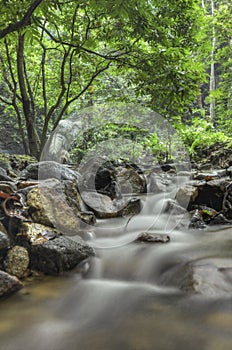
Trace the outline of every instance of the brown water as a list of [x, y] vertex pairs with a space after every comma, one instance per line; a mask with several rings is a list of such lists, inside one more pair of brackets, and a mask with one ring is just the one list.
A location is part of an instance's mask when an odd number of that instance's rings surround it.
[[[222, 229], [218, 227], [211, 231], [202, 231], [192, 232], [184, 228], [185, 217], [171, 216], [162, 212], [166, 199], [160, 195], [146, 197], [143, 201], [144, 206], [141, 214], [131, 219], [126, 228], [123, 219], [105, 220], [99, 221], [95, 234], [89, 235], [89, 243], [96, 247], [97, 256], [82, 264], [78, 269], [59, 277], [39, 277], [27, 281], [25, 288], [12, 296], [0, 302], [0, 350], [144, 350], [232, 350], [232, 287], [230, 292], [230, 273], [226, 286], [220, 286], [220, 280], [214, 279], [205, 284], [205, 292], [200, 295], [181, 291], [172, 281], [173, 268], [181, 261], [204, 261], [214, 258], [223, 266], [232, 267], [232, 228]], [[171, 240], [169, 244], [157, 245], [132, 243], [137, 234], [144, 230], [161, 233], [169, 233]]]

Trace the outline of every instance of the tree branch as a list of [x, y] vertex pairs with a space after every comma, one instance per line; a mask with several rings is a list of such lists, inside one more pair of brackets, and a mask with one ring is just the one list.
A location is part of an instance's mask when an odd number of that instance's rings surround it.
[[[113, 61], [120, 61], [120, 58], [123, 56], [127, 55], [132, 52], [129, 50], [124, 51], [118, 50], [114, 50], [108, 53], [109, 54], [104, 54], [91, 50], [79, 45], [76, 45], [70, 42], [67, 42], [61, 39], [59, 35], [58, 34], [59, 38], [57, 38], [46, 28], [44, 28], [44, 30], [49, 37], [55, 42], [58, 43], [64, 47], [65, 46], [75, 48], [93, 55], [97, 56], [106, 60]], [[42, 29], [42, 28], [41, 24], [37, 21], [38, 26]]]
[[96, 77], [109, 68], [111, 62], [108, 62], [106, 66], [100, 69], [99, 69], [92, 74], [92, 76], [89, 81], [83, 89], [75, 96], [66, 102], [62, 109], [61, 110], [53, 126], [52, 130], [53, 132], [58, 125], [62, 117], [69, 106], [72, 103], [77, 100], [80, 96], [84, 94], [92, 84], [92, 83]]
[[30, 25], [31, 21], [31, 17], [36, 9], [43, 0], [36, 0], [34, 1], [33, 1], [25, 14], [21, 20], [15, 23], [10, 23], [7, 27], [0, 31], [0, 39], [4, 38], [7, 35], [24, 27]]

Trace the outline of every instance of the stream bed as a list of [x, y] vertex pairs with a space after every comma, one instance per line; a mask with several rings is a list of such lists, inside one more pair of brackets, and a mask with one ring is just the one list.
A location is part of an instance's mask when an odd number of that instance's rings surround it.
[[[71, 271], [57, 277], [43, 276], [28, 278], [25, 288], [0, 302], [0, 350], [107, 350], [232, 350], [232, 227], [215, 227], [209, 230], [189, 230], [184, 223], [186, 218], [167, 214], [162, 211], [166, 199], [159, 195], [152, 195], [142, 199], [143, 208], [140, 214], [129, 219], [121, 218], [99, 220], [94, 232], [90, 232], [86, 239], [95, 248], [96, 256], [85, 261]], [[134, 241], [142, 231], [170, 235], [170, 241], [166, 244], [154, 244]], [[196, 273], [191, 273], [196, 267]]]

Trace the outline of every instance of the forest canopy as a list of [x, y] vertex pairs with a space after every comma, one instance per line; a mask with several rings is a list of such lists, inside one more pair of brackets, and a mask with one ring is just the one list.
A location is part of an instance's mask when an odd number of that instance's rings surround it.
[[1, 22], [0, 27], [0, 95], [1, 127], [6, 122], [17, 126], [25, 153], [39, 158], [48, 136], [54, 130], [61, 120], [66, 118], [74, 111], [87, 106], [100, 103], [119, 101], [140, 103], [151, 108], [169, 120], [179, 131], [187, 145], [193, 150], [193, 144], [199, 137], [199, 144], [202, 144], [202, 132], [214, 135], [206, 142], [227, 141], [231, 131], [232, 104], [231, 100], [232, 88], [232, 3], [227, 0], [173, 0], [129, 0], [125, 2], [120, 0], [62, 0], [9, 1], [3, 0], [0, 5]]

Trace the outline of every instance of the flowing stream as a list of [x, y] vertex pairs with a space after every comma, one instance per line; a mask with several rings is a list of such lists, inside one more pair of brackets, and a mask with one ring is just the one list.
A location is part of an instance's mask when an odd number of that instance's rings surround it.
[[[0, 350], [154, 350], [231, 350], [232, 346], [232, 272], [232, 228], [218, 227], [204, 231], [192, 231], [186, 228], [187, 217], [165, 213], [163, 209], [168, 198], [161, 194], [142, 197], [143, 208], [140, 214], [133, 217], [129, 220], [124, 218], [99, 221], [94, 232], [86, 236], [90, 245], [96, 248], [96, 257], [84, 262], [74, 270], [58, 277], [40, 276], [27, 281], [24, 289], [0, 302]], [[207, 269], [202, 281], [201, 293], [196, 293], [180, 288], [185, 270], [180, 266], [189, 261], [198, 263], [198, 267]], [[139, 243], [134, 241], [142, 231], [169, 234], [170, 242], [166, 244]], [[211, 260], [218, 262], [216, 271], [227, 271], [223, 279], [212, 268]], [[167, 196], [172, 197], [172, 188]]]

